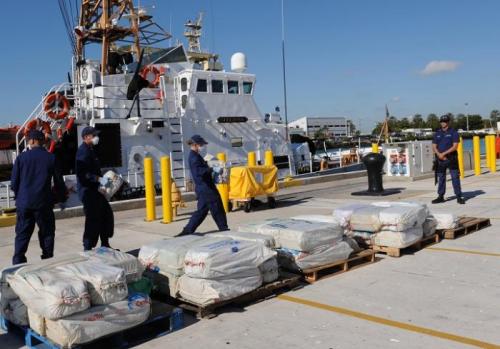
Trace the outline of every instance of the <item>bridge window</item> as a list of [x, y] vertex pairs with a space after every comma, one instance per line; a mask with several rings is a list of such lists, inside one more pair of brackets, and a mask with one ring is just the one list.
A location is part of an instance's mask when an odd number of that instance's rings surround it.
[[186, 90], [187, 92], [187, 78], [182, 78], [181, 81], [181, 91], [185, 92]]
[[243, 90], [244, 94], [252, 94], [253, 83], [251, 82], [243, 82]]
[[207, 84], [207, 80], [205, 79], [198, 79], [197, 82], [197, 86], [196, 91], [199, 92], [208, 92]]
[[211, 84], [212, 86], [212, 93], [223, 93], [223, 81], [221, 80], [212, 80]]
[[238, 81], [232, 81], [230, 80], [227, 82], [228, 86], [228, 93], [231, 94], [239, 94], [239, 86]]
[[187, 95], [182, 95], [181, 98], [181, 105], [183, 109], [185, 109], [187, 105]]

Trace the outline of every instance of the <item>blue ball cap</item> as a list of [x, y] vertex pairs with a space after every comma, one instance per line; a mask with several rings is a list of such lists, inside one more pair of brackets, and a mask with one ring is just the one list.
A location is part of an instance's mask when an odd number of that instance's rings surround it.
[[28, 134], [28, 140], [33, 140], [44, 141], [45, 139], [45, 135], [39, 130], [33, 129], [35, 130], [30, 130]]
[[204, 145], [208, 144], [204, 139], [204, 138], [199, 135], [193, 135], [190, 140], [194, 143], [200, 145]]
[[95, 128], [91, 126], [87, 126], [82, 130], [81, 135], [82, 138], [88, 135], [96, 135], [100, 133], [100, 131]]
[[449, 123], [450, 121], [450, 117], [448, 115], [444, 115], [440, 117], [440, 122], [444, 122]]

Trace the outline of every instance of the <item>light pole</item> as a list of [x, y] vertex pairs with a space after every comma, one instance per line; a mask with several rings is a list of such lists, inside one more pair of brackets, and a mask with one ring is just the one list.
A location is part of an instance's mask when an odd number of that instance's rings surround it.
[[[466, 110], [466, 124], [467, 132], [469, 132], [469, 117], [468, 110]], [[467, 102], [463, 104], [466, 106], [464, 107], [468, 107], [468, 102]]]
[[281, 3], [281, 20], [282, 42], [282, 65], [283, 83], [284, 105], [285, 118], [286, 136], [286, 141], [289, 142], [288, 118], [287, 99], [286, 80], [286, 76], [285, 53], [285, 25], [284, 20], [285, 22], [284, 15], [284, 0], [282, 0]]

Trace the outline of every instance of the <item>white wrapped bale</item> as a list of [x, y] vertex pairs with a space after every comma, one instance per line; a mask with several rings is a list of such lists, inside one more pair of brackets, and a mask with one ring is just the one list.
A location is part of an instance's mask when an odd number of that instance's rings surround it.
[[0, 300], [0, 314], [7, 320], [16, 325], [21, 326], [28, 326], [29, 322], [28, 321], [28, 317], [27, 308], [23, 302], [18, 298], [17, 299], [5, 300]]
[[37, 314], [31, 310], [29, 308], [28, 310], [28, 314], [29, 324], [30, 328], [39, 334], [43, 336], [47, 335], [46, 334], [45, 319], [41, 315]]
[[259, 269], [262, 275], [263, 282], [265, 283], [269, 283], [274, 281], [278, 279], [279, 277], [279, 267], [278, 263], [277, 256], [273, 256], [275, 257], [269, 259], [261, 264], [259, 267]]
[[372, 236], [372, 241], [375, 245], [391, 247], [400, 248], [404, 248], [409, 246], [421, 240], [423, 235], [423, 230], [420, 226], [419, 228], [414, 228], [401, 232], [396, 232], [387, 230], [377, 233]]
[[108, 305], [97, 306], [87, 310], [56, 321], [45, 320], [46, 335], [50, 340], [62, 347], [71, 347], [76, 345], [88, 343], [105, 336], [111, 334], [125, 330], [141, 324], [147, 320], [150, 314], [151, 306], [150, 298], [140, 295], [135, 295], [126, 300]]
[[15, 300], [19, 298], [12, 289], [7, 281], [7, 276], [13, 273], [27, 264], [18, 264], [18, 265], [7, 267], [0, 271], [0, 302], [4, 302], [7, 303], [8, 301]]
[[127, 253], [104, 247], [100, 247], [93, 250], [82, 252], [81, 255], [82, 256], [89, 260], [123, 269], [125, 273], [127, 283], [137, 282], [141, 278], [144, 271], [144, 268], [137, 258]]
[[279, 264], [283, 267], [290, 270], [304, 270], [328, 264], [347, 259], [353, 251], [350, 245], [344, 241], [339, 242], [338, 244], [323, 246], [311, 252], [305, 252], [289, 249], [278, 249], [278, 256]]
[[12, 288], [26, 306], [33, 311], [48, 319], [56, 320], [87, 309], [90, 307], [90, 297], [85, 282], [73, 275], [52, 269], [32, 271], [25, 272], [24, 267], [12, 274], [7, 276], [7, 280]]
[[272, 236], [262, 234], [247, 232], [243, 232], [226, 231], [222, 232], [211, 233], [207, 236], [212, 237], [217, 237], [226, 239], [230, 239], [243, 241], [247, 241], [258, 242], [269, 248], [276, 248], [276, 243], [274, 237]]
[[384, 208], [380, 211], [379, 218], [382, 226], [381, 230], [389, 230], [398, 232], [422, 226], [429, 213], [427, 206], [424, 204], [409, 202], [376, 202], [372, 205]]
[[246, 276], [239, 278], [230, 278], [218, 280], [208, 279], [193, 278], [187, 275], [183, 275], [179, 280], [179, 293], [181, 297], [187, 300], [200, 305], [207, 305], [222, 301], [231, 299], [252, 291], [256, 289], [262, 285], [262, 277], [258, 268], [254, 268], [252, 272], [247, 271]]
[[355, 210], [369, 206], [369, 204], [361, 203], [352, 203], [350, 204], [344, 205], [335, 209], [334, 208], [333, 214], [334, 220], [339, 223], [342, 227], [346, 228], [349, 227], [352, 215], [353, 214]]
[[376, 232], [380, 231], [382, 227], [382, 223], [380, 219], [380, 214], [384, 209], [383, 207], [379, 207], [371, 205], [368, 205], [355, 209], [351, 216], [350, 222], [350, 226], [351, 230], [369, 232]]
[[184, 262], [184, 270], [186, 274], [193, 278], [215, 279], [228, 278], [236, 278], [253, 275], [255, 269], [265, 261], [275, 256], [275, 252], [266, 247], [262, 244], [249, 241], [227, 240], [212, 242], [190, 248], [186, 254]]
[[339, 220], [338, 220], [334, 217], [330, 215], [299, 215], [291, 218], [291, 219], [298, 220], [304, 220], [313, 222], [328, 223], [335, 223], [339, 224]]
[[124, 270], [120, 268], [115, 267], [93, 261], [86, 261], [58, 267], [57, 270], [74, 275], [80, 279], [86, 281], [91, 299], [92, 305], [99, 305], [115, 303], [120, 301], [127, 297], [128, 291]]
[[423, 224], [423, 233], [424, 237], [430, 236], [434, 234], [436, 230], [438, 222], [437, 221], [434, 217], [430, 216], [428, 217], [427, 217]]
[[[276, 246], [279, 247], [303, 251], [310, 251], [320, 246], [331, 244], [335, 243], [342, 239], [343, 233], [343, 228], [339, 225], [335, 223], [326, 223], [289, 219], [278, 219], [274, 220], [255, 224], [256, 229], [256, 233], [273, 236], [276, 242]], [[244, 226], [240, 226], [239, 231], [245, 231], [248, 225]]]
[[458, 223], [459, 221], [458, 217], [454, 214], [450, 213], [432, 213], [432, 215], [437, 221], [437, 225], [436, 229], [454, 229], [458, 227]]

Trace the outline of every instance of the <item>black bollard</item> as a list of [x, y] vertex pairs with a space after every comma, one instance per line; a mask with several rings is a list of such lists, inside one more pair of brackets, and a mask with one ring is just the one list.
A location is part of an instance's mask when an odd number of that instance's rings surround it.
[[362, 160], [367, 170], [368, 184], [368, 190], [364, 191], [354, 192], [350, 195], [361, 196], [384, 196], [398, 193], [402, 192], [398, 189], [394, 189], [384, 190], [383, 185], [383, 181], [382, 177], [383, 167], [386, 160], [385, 156], [379, 153], [370, 153], [364, 156]]

